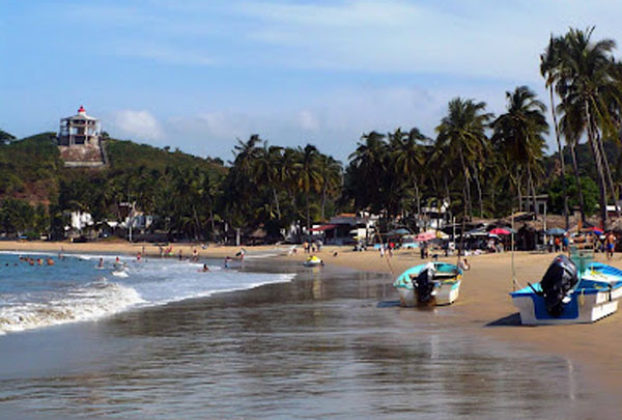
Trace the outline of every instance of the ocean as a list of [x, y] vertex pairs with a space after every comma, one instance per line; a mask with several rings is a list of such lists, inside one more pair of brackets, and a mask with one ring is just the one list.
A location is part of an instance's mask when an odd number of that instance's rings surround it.
[[[56, 265], [29, 265], [13, 253], [0, 254], [0, 356], [0, 418], [64, 419], [69, 418], [170, 419], [358, 419], [362, 418], [473, 419], [587, 419], [599, 407], [597, 418], [609, 418], [603, 394], [586, 385], [584, 368], [568, 359], [490, 340], [478, 332], [481, 326], [460, 326], [452, 307], [418, 312], [414, 323], [408, 309], [395, 306], [396, 295], [387, 276], [328, 267], [305, 268], [297, 263], [252, 258], [230, 269], [223, 269], [221, 260], [193, 263], [171, 259], [149, 259], [137, 263], [135, 258], [122, 257], [123, 269], [113, 267], [116, 255], [67, 255], [60, 261], [57, 255], [29, 254], [33, 259], [53, 257]], [[200, 272], [204, 262], [211, 271]], [[97, 267], [103, 257], [103, 270]]]
[[[19, 254], [5, 252], [0, 254], [0, 334], [46, 327], [71, 322], [95, 320], [128, 310], [150, 307], [186, 299], [210, 296], [215, 293], [253, 288], [265, 283], [270, 283], [291, 281], [295, 274], [285, 273], [276, 275], [226, 270], [220, 260], [207, 262], [209, 271], [203, 272], [203, 263], [163, 259], [146, 259], [138, 260], [134, 257], [125, 256], [78, 254], [59, 255], [43, 252], [39, 253]], [[46, 265], [50, 257], [55, 265]], [[28, 264], [27, 258], [34, 260], [34, 265]]]

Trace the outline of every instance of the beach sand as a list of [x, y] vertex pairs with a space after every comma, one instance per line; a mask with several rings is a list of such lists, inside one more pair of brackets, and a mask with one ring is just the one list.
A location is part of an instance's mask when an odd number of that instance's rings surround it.
[[[622, 389], [622, 336], [619, 332], [622, 316], [619, 312], [594, 324], [580, 324], [563, 326], [545, 326], [531, 327], [521, 326], [517, 312], [508, 294], [512, 289], [511, 252], [468, 257], [472, 269], [465, 273], [459, 299], [451, 308], [456, 315], [445, 320], [473, 334], [479, 334], [521, 347], [532, 348], [538, 351], [575, 360], [588, 367], [591, 379], [600, 384], [615, 389]], [[422, 262], [416, 250], [399, 250], [391, 257], [381, 257], [378, 251], [355, 252], [349, 247], [335, 247], [327, 246], [315, 253], [329, 265], [348, 267], [356, 270], [389, 274], [393, 277], [409, 267]], [[72, 252], [135, 254], [144, 251], [147, 255], [158, 256], [160, 252], [158, 247], [151, 244], [106, 241], [90, 243], [48, 242], [20, 242], [2, 241], [0, 245], [1, 250], [33, 251]], [[529, 282], [538, 282], [555, 255], [518, 252], [514, 256], [517, 281], [521, 288]], [[255, 256], [271, 256], [276, 259], [303, 262], [307, 256], [298, 246], [296, 254], [286, 255], [291, 246], [283, 245], [277, 248], [273, 246], [245, 247], [249, 259]], [[209, 246], [204, 249], [199, 246], [175, 244], [173, 250], [175, 257], [181, 249], [183, 257], [190, 257], [194, 248], [198, 250], [200, 258], [222, 258], [235, 255], [241, 247]], [[622, 268], [622, 256], [617, 255], [610, 261], [605, 261], [603, 254], [597, 254], [595, 259]], [[404, 311], [404, 316], [416, 319], [418, 310]], [[439, 260], [455, 263], [456, 257], [439, 258]]]

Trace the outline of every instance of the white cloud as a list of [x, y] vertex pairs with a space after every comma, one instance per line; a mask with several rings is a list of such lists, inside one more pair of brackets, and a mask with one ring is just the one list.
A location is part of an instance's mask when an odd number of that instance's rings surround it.
[[160, 123], [149, 111], [143, 110], [121, 110], [113, 113], [110, 121], [111, 131], [114, 130], [112, 134], [115, 135], [128, 136], [136, 140], [161, 140], [164, 136], [164, 131]]

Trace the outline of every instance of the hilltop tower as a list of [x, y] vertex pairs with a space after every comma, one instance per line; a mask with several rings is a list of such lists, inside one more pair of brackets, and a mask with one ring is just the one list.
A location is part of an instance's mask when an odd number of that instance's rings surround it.
[[58, 138], [58, 145], [61, 155], [66, 167], [98, 167], [105, 165], [105, 158], [103, 150], [101, 146], [101, 127], [98, 119], [87, 115], [84, 107], [80, 106], [76, 115], [60, 119], [60, 128]]

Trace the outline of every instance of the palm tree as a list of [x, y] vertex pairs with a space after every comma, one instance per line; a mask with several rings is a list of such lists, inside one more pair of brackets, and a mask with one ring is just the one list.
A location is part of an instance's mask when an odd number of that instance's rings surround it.
[[399, 128], [393, 133], [389, 134], [393, 166], [396, 178], [402, 179], [405, 184], [411, 183], [415, 193], [416, 207], [417, 214], [421, 213], [421, 192], [419, 187], [420, 179], [423, 174], [424, 158], [423, 150], [420, 142], [428, 139], [415, 127], [407, 133], [403, 133]]
[[[533, 200], [533, 207], [537, 216], [537, 208], [535, 204], [535, 197], [536, 193], [533, 178], [533, 171], [543, 157], [543, 151], [545, 144], [544, 134], [548, 133], [548, 124], [544, 115], [546, 108], [544, 104], [536, 98], [536, 94], [525, 86], [519, 86], [512, 92], [506, 92], [507, 106], [507, 112], [499, 116], [492, 124], [494, 131], [493, 142], [501, 144], [501, 148], [516, 164], [517, 171], [525, 169], [527, 177], [527, 189]], [[519, 203], [521, 199], [520, 189], [520, 181], [517, 186]], [[517, 180], [521, 179], [517, 175]]]
[[299, 148], [300, 160], [297, 165], [299, 169], [298, 176], [298, 187], [301, 188], [305, 195], [306, 219], [306, 224], [308, 231], [311, 227], [310, 212], [310, 204], [309, 197], [311, 192], [318, 192], [320, 183], [320, 177], [318, 167], [319, 152], [316, 147], [308, 143], [303, 150]]
[[438, 135], [436, 141], [436, 147], [444, 150], [447, 159], [458, 163], [462, 171], [464, 183], [463, 187], [464, 219], [468, 215], [472, 216], [472, 209], [470, 187], [472, 177], [470, 163], [480, 159], [484, 159], [483, 152], [488, 141], [485, 132], [488, 123], [493, 115], [485, 112], [486, 103], [482, 102], [475, 102], [471, 99], [465, 100], [457, 97], [448, 103], [448, 114], [441, 120], [441, 124], [436, 129]]
[[279, 178], [279, 173], [283, 156], [283, 148], [276, 146], [268, 146], [268, 142], [264, 142], [264, 147], [258, 154], [255, 162], [254, 173], [255, 181], [258, 183], [263, 185], [271, 190], [275, 206], [276, 214], [278, 220], [281, 220], [281, 214], [280, 205], [278, 197], [277, 187], [281, 184]]
[[342, 184], [342, 170], [341, 163], [330, 156], [322, 154], [320, 154], [317, 164], [317, 169], [319, 177], [321, 200], [321, 219], [325, 220], [325, 211], [326, 201], [329, 195], [333, 195], [338, 193]]
[[591, 38], [594, 26], [584, 31], [571, 28], [564, 38], [564, 47], [561, 52], [560, 80], [557, 86], [557, 92], [563, 98], [560, 108], [563, 115], [560, 125], [564, 135], [572, 141], [577, 142], [585, 133], [591, 148], [599, 180], [601, 220], [602, 227], [606, 229], [607, 215], [607, 190], [614, 194], [614, 190], [609, 167], [602, 143], [602, 138], [611, 134], [616, 126], [610, 111], [610, 105], [612, 101], [619, 103], [622, 96], [619, 85], [614, 76], [615, 68], [611, 53], [615, 46], [615, 41], [607, 39], [592, 43]]
[[[356, 207], [361, 208], [370, 206], [376, 210], [381, 211], [384, 207], [385, 199], [384, 195], [386, 192], [382, 185], [386, 183], [386, 174], [388, 162], [386, 158], [388, 153], [388, 148], [385, 140], [385, 136], [375, 131], [361, 135], [361, 141], [357, 143], [357, 149], [349, 156], [350, 162], [350, 170], [359, 181], [354, 183], [353, 190]], [[363, 178], [365, 182], [359, 182]]]
[[[560, 165], [561, 173], [562, 190], [564, 205], [563, 209], [566, 231], [569, 227], [569, 219], [568, 198], [565, 174], [565, 162], [557, 118], [555, 101], [554, 96], [554, 85], [559, 80], [560, 60], [561, 51], [563, 47], [563, 38], [551, 36], [547, 47], [544, 52], [540, 57], [541, 62], [540, 67], [541, 74], [545, 79], [545, 85], [549, 91], [549, 98], [551, 106], [551, 113], [553, 121], [556, 141], [558, 148], [558, 156]], [[581, 189], [579, 185], [579, 199], [581, 211], [584, 219], [583, 200]], [[578, 177], [578, 171], [574, 174]], [[572, 151], [574, 154], [574, 147]]]

